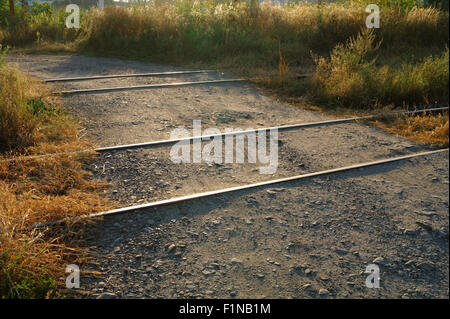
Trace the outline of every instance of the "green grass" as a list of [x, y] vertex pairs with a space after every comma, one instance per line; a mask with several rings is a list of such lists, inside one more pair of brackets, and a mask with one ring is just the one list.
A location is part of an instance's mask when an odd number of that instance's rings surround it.
[[[22, 264], [30, 261], [28, 254], [22, 255], [20, 251], [13, 251], [5, 250], [0, 251], [0, 295], [2, 299], [34, 299], [57, 298], [61, 296], [57, 290], [55, 279], [53, 278], [51, 273], [41, 264], [34, 265], [34, 269], [24, 269]], [[19, 249], [28, 250], [29, 248], [25, 242]]]
[[44, 143], [60, 143], [72, 138], [77, 134], [77, 127], [71, 118], [63, 113], [54, 103], [55, 99], [49, 94], [49, 90], [41, 82], [30, 78], [21, 73], [15, 68], [8, 65], [4, 62], [4, 56], [6, 52], [0, 44], [0, 151], [11, 150], [19, 151], [34, 146]]
[[375, 34], [368, 29], [364, 29], [357, 37], [349, 39], [345, 44], [339, 44], [333, 49], [330, 58], [322, 57], [316, 57], [315, 61], [317, 66], [312, 82], [312, 96], [320, 104], [362, 109], [368, 109], [391, 104], [399, 106], [405, 104], [410, 105], [419, 104], [442, 103], [448, 101], [449, 93], [448, 89], [449, 81], [449, 52], [448, 47], [440, 56], [429, 56], [416, 63], [404, 64], [396, 66], [377, 66], [376, 61], [376, 55], [382, 42], [375, 43]]

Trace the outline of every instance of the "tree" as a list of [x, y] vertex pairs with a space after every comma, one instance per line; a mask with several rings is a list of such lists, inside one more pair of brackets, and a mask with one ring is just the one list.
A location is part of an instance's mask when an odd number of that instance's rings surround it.
[[10, 14], [10, 16], [14, 16], [15, 12], [14, 11], [14, 0], [9, 0]]

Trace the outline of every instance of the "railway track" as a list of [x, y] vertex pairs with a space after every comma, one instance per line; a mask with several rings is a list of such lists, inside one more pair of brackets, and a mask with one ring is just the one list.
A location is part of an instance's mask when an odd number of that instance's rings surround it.
[[129, 206], [102, 212], [67, 219], [63, 219], [41, 224], [37, 224], [32, 227], [36, 228], [40, 228], [48, 226], [52, 226], [66, 222], [69, 220], [73, 221], [77, 221], [88, 218], [102, 217], [107, 216], [134, 212], [146, 209], [174, 204], [213, 196], [252, 189], [260, 188], [265, 186], [281, 184], [293, 181], [303, 180], [315, 177], [322, 176], [331, 175], [344, 172], [387, 164], [412, 159], [412, 158], [426, 156], [450, 151], [446, 148], [436, 150], [411, 154], [403, 156], [388, 158], [341, 167], [288, 177], [233, 187], [183, 196], [136, 205]]
[[193, 70], [189, 71], [178, 71], [160, 72], [142, 73], [126, 74], [104, 75], [78, 77], [58, 78], [46, 79], [43, 81], [48, 83], [55, 82], [66, 82], [79, 81], [94, 80], [107, 79], [116, 78], [139, 77], [147, 77], [166, 76], [179, 75], [188, 74], [192, 74], [207, 73], [215, 71], [213, 70]]
[[[234, 136], [234, 137], [250, 133], [274, 130], [278, 130], [279, 132], [296, 130], [324, 126], [337, 125], [366, 120], [375, 119], [381, 115], [370, 115], [368, 116], [364, 116], [331, 120], [283, 125], [281, 126], [266, 127], [254, 129], [250, 129], [237, 132], [223, 132], [225, 133], [187, 137], [175, 139], [170, 139], [160, 140], [138, 143], [101, 147], [77, 151], [61, 153], [53, 153], [37, 155], [32, 155], [16, 157], [4, 159], [0, 159], [0, 162], [19, 160], [27, 160], [40, 158], [44, 158], [50, 156], [55, 156], [65, 154], [76, 154], [92, 152], [102, 153], [112, 151], [137, 148], [154, 147], [174, 144], [183, 141], [193, 141], [203, 139], [208, 139], [216, 137]], [[421, 113], [446, 111], [450, 107], [436, 107], [438, 108], [433, 108], [410, 111], [400, 111], [382, 114], [385, 116], [389, 115], [393, 116], [398, 115], [419, 114]]]
[[179, 82], [159, 84], [153, 84], [132, 86], [118, 87], [101, 88], [95, 89], [87, 89], [73, 90], [54, 92], [53, 95], [61, 95], [84, 94], [90, 94], [103, 93], [115, 91], [137, 90], [142, 89], [153, 89], [162, 88], [177, 87], [197, 85], [212, 84], [216, 84], [234, 82], [239, 82], [248, 81], [248, 79], [240, 78], [234, 79], [211, 80], [205, 81], [197, 81]]
[[[311, 178], [318, 176], [332, 175], [353, 170], [366, 168], [395, 162], [404, 161], [412, 158], [447, 152], [448, 148], [422, 152], [401, 156], [366, 162], [294, 176], [243, 185], [194, 194], [119, 208], [108, 211], [78, 217], [74, 219], [92, 218], [133, 212], [154, 207], [169, 205], [217, 195], [257, 188]], [[283, 131], [290, 131], [322, 126], [337, 125], [366, 120], [375, 119], [381, 115], [364, 116], [306, 123], [301, 123], [245, 130], [238, 132], [234, 132], [188, 137], [176, 139], [170, 139], [103, 147], [78, 151], [72, 153], [94, 152], [101, 153], [119, 150], [170, 145], [182, 141], [196, 141], [221, 136], [238, 136], [254, 132], [274, 130]], [[53, 92], [59, 95], [83, 94], [142, 89], [165, 88], [194, 85], [210, 84], [208, 85], [230, 82], [241, 82], [249, 79], [233, 79], [181, 82], [120, 87], [88, 89]], [[166, 76], [184, 74], [206, 73], [212, 70], [202, 70], [198, 71], [181, 71], [115, 75], [106, 75], [86, 77], [60, 78], [48, 79], [44, 82], [62, 82], [95, 80], [113, 78], [157, 76]], [[449, 107], [436, 107], [409, 111], [398, 111], [382, 115], [396, 115], [446, 111]], [[6, 160], [42, 158], [64, 153], [47, 154], [26, 156]], [[68, 220], [64, 219], [42, 224], [34, 225], [34, 227], [40, 227], [56, 225]]]

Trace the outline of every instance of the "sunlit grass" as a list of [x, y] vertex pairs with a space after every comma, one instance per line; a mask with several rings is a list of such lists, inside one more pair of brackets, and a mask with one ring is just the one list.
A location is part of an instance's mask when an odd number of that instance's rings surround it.
[[449, 117], [448, 112], [436, 115], [431, 113], [423, 115], [411, 115], [385, 118], [381, 121], [374, 122], [373, 124], [378, 127], [399, 135], [421, 142], [435, 144], [442, 146], [448, 147], [449, 143]]
[[[33, 225], [105, 210], [110, 206], [96, 191], [107, 186], [94, 180], [88, 172], [84, 170], [84, 163], [96, 156], [90, 153], [68, 154], [68, 151], [84, 149], [89, 146], [88, 142], [79, 138], [79, 128], [72, 118], [63, 113], [52, 103], [56, 102], [42, 82], [26, 76], [13, 67], [0, 61], [0, 139], [2, 150], [0, 157], [0, 298], [61, 298], [60, 289], [63, 282], [60, 277], [64, 274], [65, 265], [76, 258], [82, 251], [70, 248], [72, 241], [67, 236], [69, 228], [65, 229], [65, 235], [46, 228], [34, 229]], [[22, 157], [27, 154], [43, 154], [67, 152], [33, 159]]]

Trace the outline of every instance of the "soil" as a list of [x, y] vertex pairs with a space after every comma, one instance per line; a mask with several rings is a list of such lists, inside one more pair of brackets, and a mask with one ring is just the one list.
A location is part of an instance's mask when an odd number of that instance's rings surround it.
[[[85, 269], [99, 274], [94, 278], [83, 275], [79, 297], [98, 298], [448, 298], [449, 259], [448, 246], [448, 153], [441, 153], [386, 165], [239, 192], [127, 214], [107, 217], [94, 226], [87, 241], [95, 258]], [[105, 152], [88, 167], [94, 177], [109, 181], [112, 186], [103, 193], [120, 207], [327, 169], [433, 149], [433, 147], [413, 142], [360, 123], [351, 123], [278, 133], [278, 170], [273, 174], [260, 174], [261, 163], [224, 164], [206, 163], [175, 164], [170, 159], [170, 146]], [[209, 85], [62, 96], [63, 108], [77, 117], [85, 129], [86, 136], [101, 146], [135, 143], [169, 138], [174, 128], [185, 127], [190, 131], [194, 120], [201, 120], [202, 128], [254, 128], [326, 120], [333, 117], [291, 106], [261, 92], [250, 84], [238, 82]], [[24, 56], [8, 56], [9, 62], [17, 62], [22, 70], [41, 78], [169, 71], [181, 69], [139, 62], [75, 56]], [[213, 73], [152, 78], [134, 78], [58, 83], [54, 84], [54, 91], [62, 90], [229, 78], [233, 76]], [[367, 289], [365, 269], [370, 263], [380, 266], [380, 288]]]

